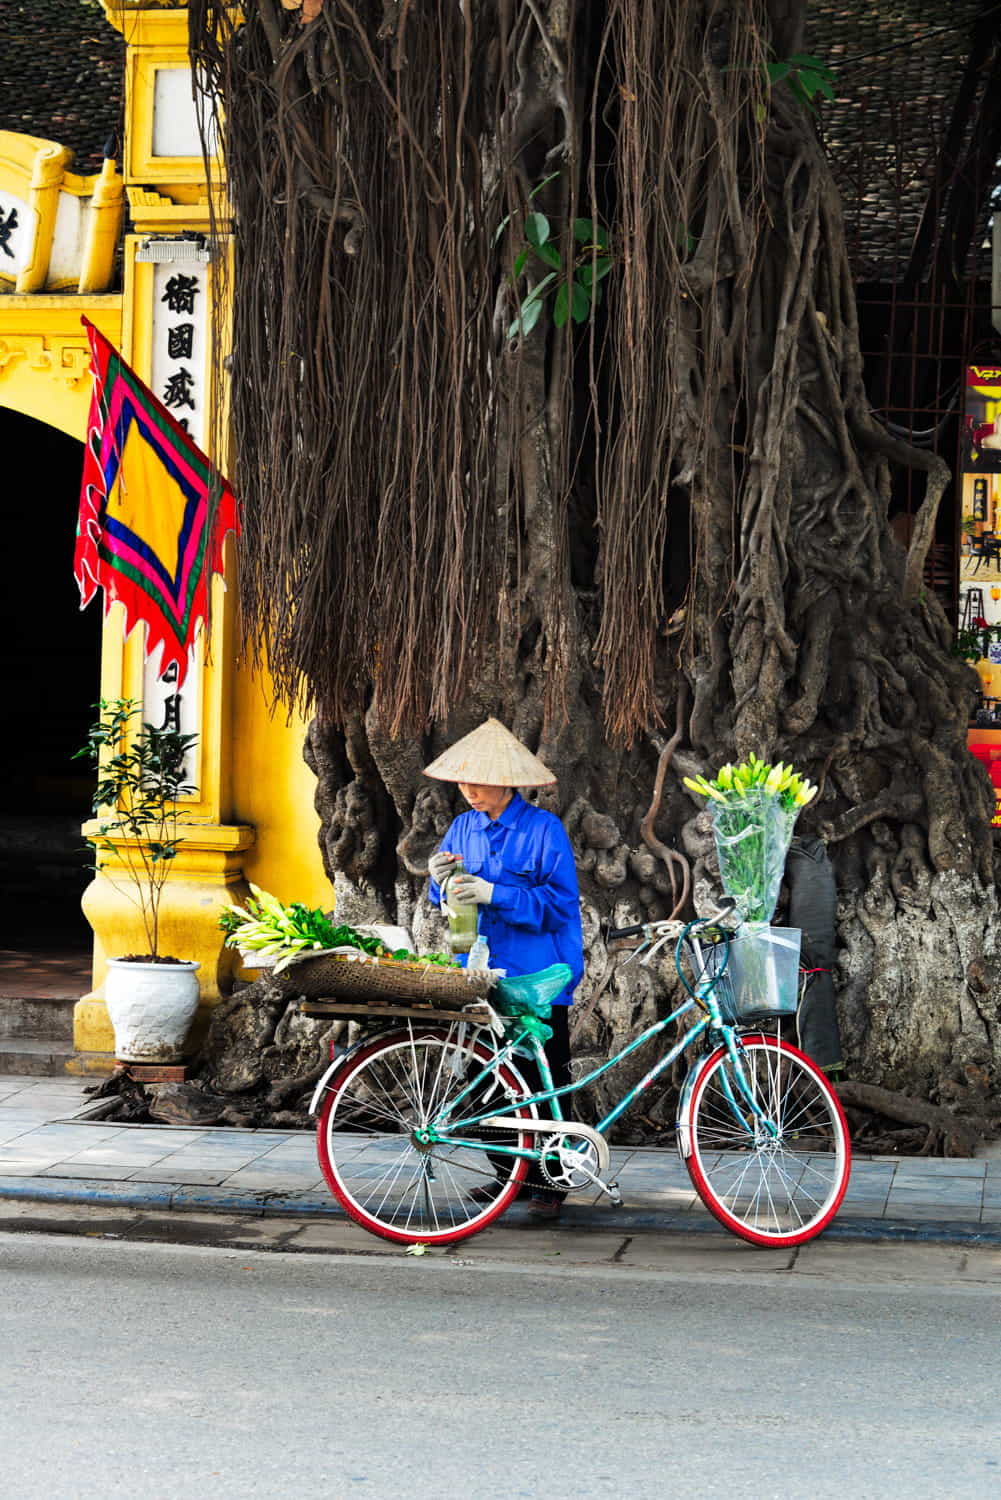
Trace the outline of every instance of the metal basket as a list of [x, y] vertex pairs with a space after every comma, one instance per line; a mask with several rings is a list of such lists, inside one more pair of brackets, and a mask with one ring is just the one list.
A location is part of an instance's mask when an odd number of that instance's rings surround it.
[[314, 998], [324, 997], [374, 1002], [436, 1005], [448, 1001], [456, 1008], [485, 996], [500, 976], [498, 972], [487, 970], [446, 969], [436, 965], [374, 957], [360, 953], [350, 954], [321, 950], [299, 956], [274, 978], [291, 994]]
[[762, 923], [746, 923], [731, 942], [725, 969], [721, 972], [726, 944], [700, 945], [703, 977], [717, 977], [714, 992], [724, 1019], [731, 1022], [772, 1019], [797, 1013], [801, 930], [775, 927]]

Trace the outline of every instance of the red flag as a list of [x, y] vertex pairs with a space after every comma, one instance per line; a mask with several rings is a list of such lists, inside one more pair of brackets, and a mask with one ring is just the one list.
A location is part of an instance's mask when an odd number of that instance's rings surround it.
[[106, 338], [84, 317], [91, 348], [94, 385], [86, 443], [74, 567], [83, 609], [101, 586], [105, 593], [105, 614], [116, 598], [124, 604], [126, 636], [138, 623], [146, 623], [146, 658], [162, 646], [161, 673], [176, 661], [178, 686], [183, 682], [198, 624], [207, 618], [209, 576], [223, 571], [223, 543], [227, 532], [239, 533], [238, 505], [230, 487], [190, 437], [126, 363]]

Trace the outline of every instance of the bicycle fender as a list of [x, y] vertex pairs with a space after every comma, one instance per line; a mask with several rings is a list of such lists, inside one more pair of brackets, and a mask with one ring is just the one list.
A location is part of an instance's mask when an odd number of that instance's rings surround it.
[[[720, 1052], [726, 1050], [724, 1042], [712, 1048], [708, 1056], [696, 1059], [690, 1067], [683, 1084], [679, 1098], [676, 1116], [676, 1136], [679, 1153], [683, 1160], [690, 1158], [692, 1151], [689, 1105], [697, 1076], [703, 1066]], [[762, 1033], [740, 1033], [739, 1043], [763, 1041], [767, 1039]]]
[[684, 1080], [678, 1102], [676, 1114], [676, 1143], [681, 1158], [687, 1161], [692, 1153], [691, 1131], [689, 1122], [690, 1116], [689, 1105], [696, 1078], [703, 1060], [700, 1058], [691, 1064]]
[[309, 1113], [314, 1116], [319, 1112], [322, 1102], [322, 1097], [327, 1088], [334, 1073], [341, 1068], [352, 1055], [373, 1040], [371, 1036], [359, 1038], [354, 1044], [339, 1051], [330, 1063], [316, 1086], [309, 1108]]
[[345, 1059], [345, 1055], [341, 1055], [332, 1060], [317, 1084], [309, 1108], [310, 1115], [316, 1115], [319, 1111], [325, 1091], [332, 1076], [342, 1065]]

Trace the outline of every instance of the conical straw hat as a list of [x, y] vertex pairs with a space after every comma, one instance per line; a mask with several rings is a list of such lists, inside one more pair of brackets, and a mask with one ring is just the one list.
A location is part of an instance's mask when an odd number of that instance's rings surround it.
[[454, 744], [425, 769], [424, 774], [435, 779], [473, 784], [511, 787], [553, 785], [556, 781], [555, 775], [496, 719], [490, 717], [486, 722]]

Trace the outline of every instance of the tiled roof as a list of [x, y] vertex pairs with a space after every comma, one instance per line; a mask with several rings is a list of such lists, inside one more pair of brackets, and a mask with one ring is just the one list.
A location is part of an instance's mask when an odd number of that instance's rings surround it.
[[805, 51], [828, 64], [835, 73], [836, 101], [822, 106], [822, 133], [843, 197], [849, 244], [858, 280], [890, 280], [905, 267], [970, 48], [973, 20], [984, 8], [981, 0], [854, 0], [850, 5], [832, 0], [812, 0], [808, 7]]
[[[837, 98], [822, 108], [822, 131], [844, 200], [846, 224], [855, 270], [860, 280], [888, 280], [905, 265], [967, 55], [974, 18], [983, 8], [978, 0], [851, 0], [810, 0], [804, 51], [825, 61], [835, 71]], [[74, 170], [86, 174], [99, 171], [105, 140], [120, 128], [124, 93], [122, 37], [108, 24], [98, 0], [0, 0], [0, 128], [51, 138], [75, 150]]]
[[121, 128], [124, 93], [124, 41], [109, 23], [98, 0], [0, 0], [0, 129], [52, 139], [75, 151], [72, 170], [87, 176], [100, 170], [105, 142]]

